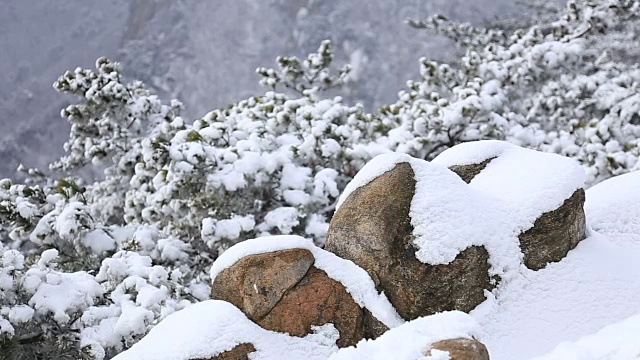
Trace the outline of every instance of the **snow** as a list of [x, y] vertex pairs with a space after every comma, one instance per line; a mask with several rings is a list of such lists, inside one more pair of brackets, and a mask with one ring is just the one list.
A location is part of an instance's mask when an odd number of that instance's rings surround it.
[[94, 298], [101, 296], [105, 292], [92, 276], [83, 271], [71, 273], [47, 272], [43, 273], [36, 270], [38, 269], [30, 269], [27, 273], [27, 277], [32, 276], [38, 276], [42, 279], [34, 294], [29, 301], [29, 305], [38, 313], [46, 314], [51, 313], [54, 319], [61, 324], [67, 324], [71, 319], [70, 314], [88, 307], [94, 304]]
[[96, 229], [86, 234], [81, 240], [82, 244], [93, 251], [94, 253], [99, 254], [109, 251], [115, 250], [116, 246], [116, 241], [110, 236], [108, 232], [103, 229]]
[[607, 235], [621, 242], [630, 242], [636, 244], [640, 244], [640, 194], [638, 190], [640, 183], [640, 170], [606, 180], [594, 186], [587, 191], [586, 195], [585, 212], [587, 221], [594, 231]]
[[540, 357], [537, 357], [531, 360], [615, 360], [636, 359], [640, 358], [640, 343], [639, 339], [640, 331], [640, 314], [638, 314], [618, 323], [607, 326], [600, 330], [596, 333], [582, 338], [574, 342], [562, 342], [551, 352]]
[[352, 296], [355, 302], [361, 307], [366, 308], [379, 320], [392, 329], [404, 322], [383, 293], [378, 293], [373, 282], [367, 272], [350, 261], [338, 257], [332, 253], [325, 251], [314, 245], [312, 241], [294, 235], [282, 235], [278, 236], [263, 237], [242, 242], [235, 245], [219, 256], [212, 266], [210, 274], [212, 283], [218, 274], [225, 269], [230, 267], [245, 256], [273, 252], [281, 250], [299, 248], [311, 251], [315, 259], [314, 267], [324, 271], [331, 278], [341, 283]]
[[531, 227], [537, 218], [542, 214], [556, 209], [578, 189], [584, 186], [586, 176], [580, 165], [572, 159], [554, 154], [522, 148], [502, 141], [490, 140], [463, 143], [444, 151], [431, 162], [447, 166], [476, 164], [488, 159], [495, 158], [469, 183], [470, 187], [476, 189], [512, 205], [510, 216], [512, 222], [517, 222], [523, 232]]
[[482, 339], [494, 360], [519, 360], [541, 355], [551, 350], [559, 341], [574, 341], [607, 325], [624, 319], [640, 312], [640, 276], [640, 264], [637, 260], [640, 256], [640, 246], [623, 246], [614, 239], [597, 234], [593, 234], [568, 253], [567, 257], [557, 263], [551, 263], [543, 269], [535, 271], [525, 269], [516, 277], [502, 284], [496, 294], [477, 307], [471, 314], [480, 325]]
[[116, 356], [113, 360], [185, 360], [199, 358], [209, 358], [222, 352], [230, 350], [239, 344], [252, 343], [257, 351], [251, 354], [251, 359], [291, 359], [326, 360], [336, 349], [337, 332], [331, 324], [316, 328], [316, 333], [300, 338], [265, 330], [249, 320], [238, 308], [224, 301], [210, 300], [201, 302], [169, 316], [151, 330], [147, 336], [127, 351]]
[[355, 347], [343, 348], [332, 355], [328, 360], [347, 360], [360, 359], [375, 360], [400, 359], [404, 360], [449, 359], [448, 352], [434, 351], [431, 357], [424, 357], [431, 344], [441, 340], [460, 338], [470, 339], [478, 334], [478, 325], [468, 314], [458, 311], [440, 313], [433, 315], [416, 319], [390, 330], [375, 340], [361, 340]]

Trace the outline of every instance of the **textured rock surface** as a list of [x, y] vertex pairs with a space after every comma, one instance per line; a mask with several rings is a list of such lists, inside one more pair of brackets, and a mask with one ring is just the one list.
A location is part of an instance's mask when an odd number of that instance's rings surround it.
[[455, 173], [467, 183], [468, 183], [486, 167], [495, 157], [493, 157], [481, 162], [477, 164], [461, 165], [453, 165], [448, 168]]
[[548, 263], [559, 261], [565, 257], [570, 250], [576, 247], [578, 243], [586, 237], [585, 213], [583, 207], [585, 200], [585, 193], [583, 189], [579, 189], [557, 209], [541, 215], [535, 222], [533, 227], [519, 235], [521, 249], [524, 254], [524, 263], [529, 269], [537, 270], [545, 267]]
[[249, 354], [256, 351], [255, 347], [249, 343], [244, 343], [236, 346], [232, 349], [221, 353], [211, 358], [205, 359], [208, 360], [249, 360]]
[[[369, 334], [379, 334], [385, 330], [380, 328], [381, 324], [357, 304], [341, 283], [332, 279], [323, 271], [313, 266], [314, 257], [307, 249], [288, 249], [269, 253], [247, 256], [223, 271], [216, 277], [212, 287], [212, 298], [227, 301], [237, 306], [254, 322], [266, 329], [301, 337], [310, 334], [312, 326], [333, 323], [340, 333], [340, 338], [337, 343], [340, 347], [351, 346]], [[373, 327], [368, 330], [367, 325]]]
[[304, 336], [310, 333], [312, 325], [323, 325], [329, 323], [333, 323], [340, 333], [340, 338], [337, 343], [341, 347], [354, 345], [365, 336], [365, 318], [363, 310], [355, 302], [342, 284], [328, 277], [324, 271], [312, 267], [303, 279], [286, 293], [277, 305], [263, 318], [256, 322], [265, 329], [288, 333], [294, 336]]
[[473, 246], [463, 251], [450, 264], [434, 266], [422, 263], [415, 258], [415, 249], [412, 243], [412, 228], [409, 215], [411, 201], [415, 192], [415, 182], [413, 170], [408, 163], [400, 163], [396, 167], [355, 191], [347, 198], [332, 218], [326, 241], [325, 249], [341, 257], [352, 261], [367, 271], [373, 279], [378, 289], [383, 291], [402, 317], [409, 319], [448, 310], [470, 311], [485, 299], [484, 290], [491, 288], [488, 272], [488, 252], [482, 247]]
[[242, 310], [251, 320], [256, 321], [264, 317], [280, 300], [287, 290], [296, 285], [306, 274], [314, 262], [314, 257], [310, 251], [303, 249], [292, 249], [276, 252], [248, 256], [240, 260], [233, 266], [220, 273], [212, 285], [212, 294], [214, 299], [223, 299], [232, 303]]
[[431, 354], [431, 350], [435, 349], [449, 352], [450, 360], [489, 360], [489, 354], [485, 345], [476, 340], [461, 338], [456, 339], [451, 339], [439, 341], [431, 345], [430, 349], [425, 352], [427, 356]]

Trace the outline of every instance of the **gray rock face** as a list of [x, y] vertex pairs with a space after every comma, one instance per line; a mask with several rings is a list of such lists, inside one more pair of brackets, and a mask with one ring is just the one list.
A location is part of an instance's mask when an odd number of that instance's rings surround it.
[[373, 279], [379, 290], [383, 291], [402, 317], [406, 319], [411, 319], [447, 310], [455, 310], [470, 311], [485, 299], [484, 290], [492, 288], [488, 270], [488, 253], [483, 247], [473, 246], [461, 252], [452, 263], [444, 265], [431, 265], [421, 263], [415, 256], [416, 250], [412, 243], [412, 228], [409, 215], [410, 205], [415, 192], [414, 172], [408, 163], [400, 163], [394, 168], [351, 194], [336, 212], [330, 224], [325, 249], [341, 257], [352, 261], [366, 270]]
[[584, 189], [579, 189], [557, 209], [543, 214], [535, 222], [533, 227], [519, 235], [521, 249], [524, 254], [524, 262], [527, 267], [534, 270], [543, 269], [549, 262], [557, 262], [564, 258], [570, 250], [574, 249], [580, 241], [586, 237], [586, 226], [584, 209], [585, 195]]
[[461, 165], [454, 165], [448, 168], [462, 178], [466, 183], [470, 183], [472, 179], [480, 173], [495, 157], [481, 162], [477, 164]]

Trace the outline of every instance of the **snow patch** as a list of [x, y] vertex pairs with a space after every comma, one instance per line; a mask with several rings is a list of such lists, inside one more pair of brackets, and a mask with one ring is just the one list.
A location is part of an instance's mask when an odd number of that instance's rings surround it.
[[[503, 283], [494, 297], [489, 293], [489, 298], [470, 313], [480, 324], [480, 334], [493, 359], [525, 360], [549, 352], [561, 341], [574, 341], [612, 323], [620, 321], [640, 312], [640, 276], [640, 264], [637, 260], [640, 256], [640, 246], [623, 246], [616, 241], [598, 234], [594, 234], [582, 241], [560, 262], [548, 264], [546, 268], [536, 271], [524, 269], [508, 282]], [[594, 357], [579, 357], [574, 359], [601, 359], [594, 355]], [[635, 332], [636, 340], [640, 337], [640, 332]], [[631, 359], [625, 357], [615, 359]]]
[[640, 244], [640, 193], [638, 189], [640, 185], [640, 171], [637, 171], [609, 179], [590, 188], [586, 193], [585, 212], [588, 223], [594, 231], [613, 237], [618, 241]]
[[362, 359], [375, 360], [400, 359], [404, 360], [449, 359], [448, 352], [433, 351], [431, 358], [425, 355], [431, 344], [442, 340], [458, 338], [465, 338], [470, 339], [478, 334], [478, 327], [473, 318], [464, 312], [456, 311], [450, 311], [416, 319], [388, 331], [375, 340], [362, 340], [355, 346], [341, 349], [331, 356], [328, 360], [343, 360]]
[[618, 323], [607, 326], [592, 335], [586, 336], [573, 343], [569, 342], [562, 342], [550, 353], [531, 360], [615, 360], [636, 359], [640, 358], [640, 341], [638, 340], [640, 335], [640, 314], [638, 314]]
[[336, 350], [337, 332], [331, 324], [315, 328], [316, 332], [303, 338], [296, 337], [263, 329], [248, 319], [239, 309], [227, 302], [215, 300], [208, 300], [196, 304], [170, 315], [152, 329], [149, 334], [127, 351], [116, 356], [113, 360], [185, 360], [199, 358], [209, 358], [243, 343], [252, 343], [256, 350], [250, 357], [254, 360], [263, 359], [290, 359], [325, 360]]

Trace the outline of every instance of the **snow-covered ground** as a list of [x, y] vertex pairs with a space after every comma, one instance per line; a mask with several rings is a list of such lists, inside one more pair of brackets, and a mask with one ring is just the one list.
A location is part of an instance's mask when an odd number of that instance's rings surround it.
[[640, 242], [631, 247], [617, 244], [614, 239], [598, 234], [594, 234], [583, 241], [560, 262], [551, 264], [542, 270], [525, 272], [502, 288], [497, 299], [489, 299], [473, 311], [472, 316], [480, 322], [481, 338], [488, 348], [493, 359], [526, 359], [548, 353], [561, 341], [574, 341], [597, 331], [606, 326], [623, 320], [640, 312], [640, 261]]

